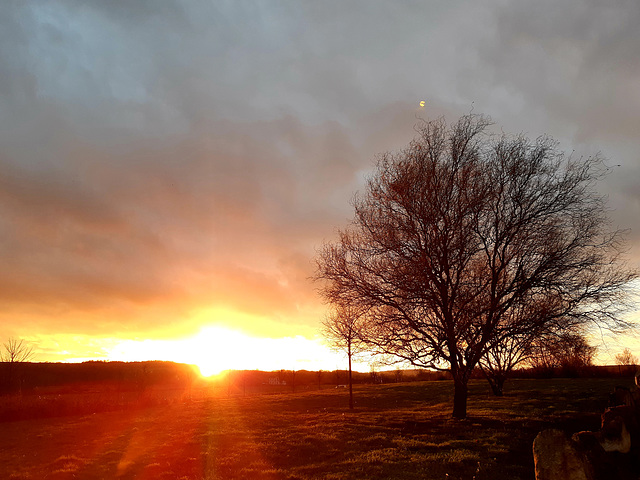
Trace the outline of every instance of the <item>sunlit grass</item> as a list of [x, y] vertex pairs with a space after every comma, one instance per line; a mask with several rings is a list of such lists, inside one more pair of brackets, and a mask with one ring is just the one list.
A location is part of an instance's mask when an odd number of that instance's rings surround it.
[[40, 419], [0, 423], [0, 461], [7, 478], [73, 478], [96, 479], [108, 478], [257, 479], [289, 479], [308, 480], [322, 478], [340, 480], [370, 478], [399, 479], [473, 479], [512, 480], [533, 478], [532, 441], [540, 429], [552, 425], [572, 431], [597, 428], [599, 415], [606, 405], [607, 395], [620, 380], [579, 379], [575, 380], [515, 380], [508, 384], [507, 394], [501, 398], [493, 397], [484, 381], [471, 382], [468, 420], [460, 421], [451, 420], [451, 382], [438, 382], [356, 387], [356, 410], [348, 410], [346, 391], [331, 389], [293, 394], [228, 396], [221, 391], [165, 404], [153, 404], [141, 409], [62, 418]]

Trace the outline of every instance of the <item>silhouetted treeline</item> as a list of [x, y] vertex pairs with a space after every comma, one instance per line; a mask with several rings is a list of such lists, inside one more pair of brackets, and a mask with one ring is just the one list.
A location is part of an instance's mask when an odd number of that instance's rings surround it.
[[0, 363], [0, 393], [14, 393], [18, 391], [27, 392], [31, 390], [49, 387], [64, 387], [68, 389], [85, 389], [102, 385], [108, 385], [126, 389], [139, 389], [147, 386], [160, 384], [177, 386], [188, 385], [192, 380], [195, 374], [193, 366], [168, 362], [155, 361], [145, 362], [109, 362], [92, 361], [80, 363], [22, 363], [18, 364]]
[[549, 378], [613, 378], [618, 377], [633, 378], [640, 368], [635, 365], [609, 365], [605, 366], [599, 365], [590, 365], [578, 366], [567, 365], [553, 368], [531, 368], [514, 370], [511, 374], [511, 378], [536, 378], [540, 379]]
[[[10, 371], [11, 364], [0, 362], [0, 393], [14, 393], [19, 390], [24, 393], [45, 388], [50, 391], [56, 387], [62, 388], [61, 392], [69, 390], [94, 390], [102, 386], [127, 390], [156, 386], [175, 388], [187, 386], [196, 381], [208, 381], [197, 375], [197, 368], [191, 365], [159, 361], [137, 362], [114, 362], [91, 361], [80, 363], [19, 363], [18, 375]], [[290, 390], [334, 387], [346, 384], [348, 379], [347, 370], [321, 371], [293, 370], [264, 371], [256, 370], [230, 370], [212, 378], [211, 382], [232, 387], [234, 394], [238, 389], [267, 390], [271, 387], [273, 392], [285, 392]], [[375, 383], [393, 383], [411, 381], [440, 380], [450, 378], [446, 372], [435, 372], [424, 370], [397, 370], [353, 372], [354, 384]]]
[[[91, 361], [82, 363], [19, 363], [17, 373], [16, 366], [0, 362], [0, 393], [28, 393], [44, 389], [50, 392], [58, 390], [60, 394], [69, 391], [96, 391], [102, 388], [127, 391], [153, 388], [188, 388], [195, 382], [205, 382], [197, 373], [196, 367], [184, 364], [157, 361], [141, 362], [109, 362]], [[325, 371], [281, 370], [268, 372], [256, 370], [231, 370], [223, 373], [211, 380], [228, 393], [281, 393], [331, 387], [341, 387], [348, 382], [348, 372], [344, 370]], [[514, 370], [509, 377], [516, 378], [598, 377], [634, 376], [638, 368], [634, 365], [616, 366], [591, 366], [578, 367], [534, 368]], [[396, 383], [400, 382], [450, 380], [452, 376], [447, 372], [425, 370], [396, 370], [353, 372], [354, 384]], [[471, 378], [484, 378], [477, 368]]]

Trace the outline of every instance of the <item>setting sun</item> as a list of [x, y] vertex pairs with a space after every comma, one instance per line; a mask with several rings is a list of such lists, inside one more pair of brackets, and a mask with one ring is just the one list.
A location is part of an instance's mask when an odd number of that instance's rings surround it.
[[249, 337], [241, 333], [221, 327], [206, 327], [201, 330], [200, 333], [191, 339], [184, 341], [184, 346], [186, 350], [184, 354], [187, 359], [190, 352], [193, 354], [193, 359], [190, 363], [197, 365], [202, 375], [206, 377], [214, 375], [240, 364], [239, 359], [246, 347]]
[[196, 365], [203, 376], [208, 377], [226, 370], [274, 370], [285, 369], [310, 370], [342, 368], [344, 361], [342, 356], [331, 351], [318, 339], [311, 340], [301, 336], [280, 338], [260, 338], [247, 335], [243, 332], [220, 326], [208, 326], [202, 328], [196, 335], [184, 338], [167, 340], [145, 340], [141, 341], [129, 340], [122, 341], [115, 345], [108, 354], [108, 360], [127, 361], [164, 360]]

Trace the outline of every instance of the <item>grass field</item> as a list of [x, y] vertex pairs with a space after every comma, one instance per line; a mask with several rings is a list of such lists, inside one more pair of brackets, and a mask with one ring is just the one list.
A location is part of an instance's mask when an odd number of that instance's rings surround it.
[[357, 386], [355, 390], [357, 405], [354, 411], [348, 411], [345, 389], [329, 389], [291, 394], [265, 395], [199, 395], [187, 400], [129, 410], [88, 415], [0, 422], [0, 479], [252, 479], [488, 479], [495, 480], [534, 479], [531, 443], [541, 429], [554, 426], [571, 432], [599, 428], [599, 414], [606, 408], [607, 397], [615, 385], [626, 384], [622, 379], [556, 379], [551, 380], [511, 380], [504, 398], [493, 398], [485, 381], [471, 381], [468, 420], [455, 421], [450, 418], [452, 385], [449, 381]]

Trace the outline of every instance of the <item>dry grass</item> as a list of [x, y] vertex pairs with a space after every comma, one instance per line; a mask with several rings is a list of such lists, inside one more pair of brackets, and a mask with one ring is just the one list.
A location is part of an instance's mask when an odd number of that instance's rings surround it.
[[456, 422], [450, 418], [452, 384], [446, 381], [357, 387], [357, 408], [350, 412], [346, 407], [346, 391], [335, 389], [287, 395], [211, 396], [126, 411], [60, 418], [24, 420], [0, 423], [0, 470], [2, 478], [19, 479], [126, 479], [365, 479], [533, 479], [532, 441], [539, 430], [553, 424], [569, 431], [598, 428], [599, 414], [606, 406], [607, 395], [620, 379], [576, 379], [572, 380], [513, 380], [504, 398], [494, 398], [483, 381], [472, 381], [468, 420]]

